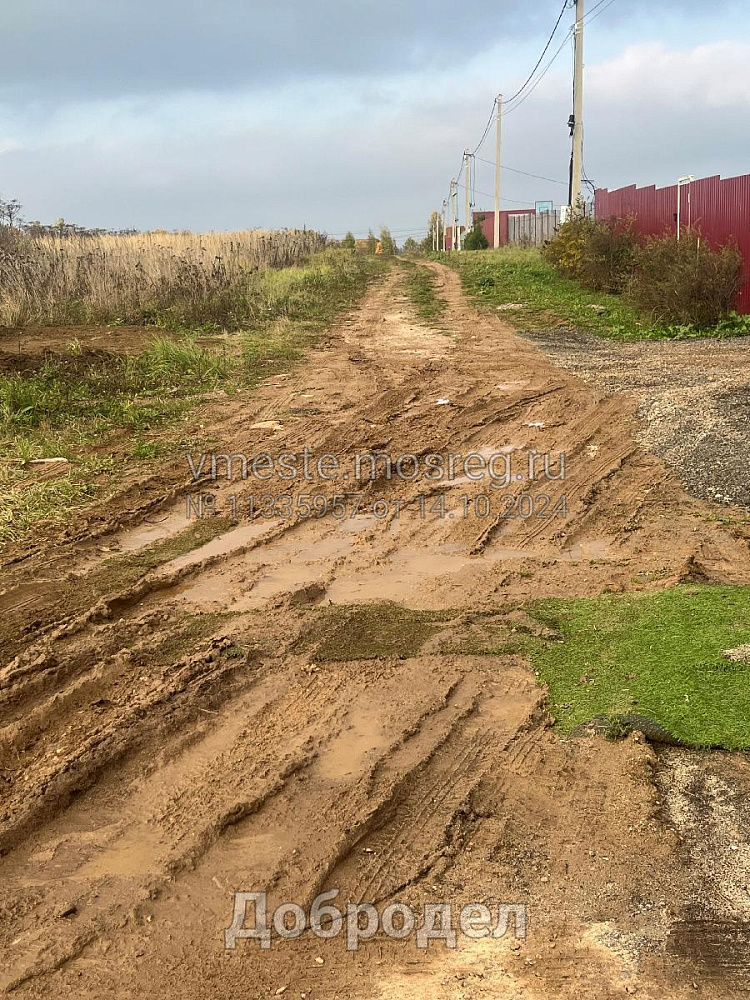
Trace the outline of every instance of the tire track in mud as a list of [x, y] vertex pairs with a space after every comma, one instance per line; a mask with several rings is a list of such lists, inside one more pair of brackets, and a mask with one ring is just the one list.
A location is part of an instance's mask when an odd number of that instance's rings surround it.
[[[448, 511], [488, 491], [486, 483], [408, 483], [379, 477], [362, 485], [366, 499], [402, 500], [399, 517], [208, 523], [208, 535], [191, 543], [178, 515], [181, 494], [203, 487], [175, 468], [173, 482], [153, 481], [135, 506], [132, 490], [90, 529], [78, 530], [44, 566], [43, 550], [28, 556], [24, 580], [8, 565], [9, 601], [15, 657], [2, 669], [4, 718], [0, 734], [1, 907], [6, 964], [1, 983], [22, 995], [220, 997], [253, 981], [260, 997], [289, 981], [305, 992], [313, 957], [322, 946], [308, 935], [273, 959], [247, 951], [228, 960], [219, 948], [234, 889], [267, 889], [272, 900], [309, 904], [319, 892], [337, 887], [346, 900], [382, 903], [392, 899], [528, 900], [535, 908], [543, 966], [516, 962], [503, 984], [527, 997], [620, 997], [647, 948], [625, 963], [610, 943], [591, 945], [587, 936], [604, 921], [637, 938], [649, 925], [632, 901], [661, 894], [678, 914], [693, 890], [673, 836], [655, 816], [649, 752], [636, 742], [607, 748], [595, 741], [561, 741], [549, 732], [534, 677], [514, 655], [478, 655], [468, 650], [492, 619], [530, 597], [632, 588], [649, 575], [669, 583], [697, 566], [707, 579], [749, 581], [750, 560], [744, 540], [704, 518], [706, 506], [687, 496], [660, 462], [636, 448], [631, 402], [583, 388], [495, 319], [479, 317], [466, 305], [453, 272], [428, 264], [440, 278], [450, 338], [414, 323], [394, 270], [320, 349], [311, 368], [269, 379], [248, 414], [245, 403], [226, 405], [215, 423], [225, 452], [333, 452], [346, 464], [368, 449], [419, 455], [503, 449], [567, 454], [567, 479], [543, 483], [552, 498], [569, 495], [569, 520], [424, 518], [419, 495], [445, 496]], [[359, 612], [388, 599], [417, 612], [439, 612], [434, 635], [402, 658], [390, 651], [325, 659], [320, 637], [362, 644], [366, 626]], [[345, 958], [326, 952], [326, 974], [347, 996], [375, 997], [406, 960], [385, 944], [389, 972], [360, 952], [356, 984]], [[665, 959], [637, 981], [642, 995], [695, 996], [678, 960]], [[450, 959], [437, 959], [425, 995], [479, 997], [463, 987], [442, 987]], [[209, 482], [217, 502], [251, 493], [247, 483]], [[79, 605], [65, 609], [58, 574], [72, 574]], [[314, 478], [303, 491], [332, 497], [342, 486]], [[289, 485], [270, 483], [262, 491], [281, 497]], [[610, 888], [625, 871], [630, 881], [619, 895]], [[569, 927], [554, 926], [561, 909], [572, 915]], [[529, 485], [512, 483], [506, 491], [519, 496]], [[591, 967], [574, 965], [583, 946]], [[338, 608], [351, 615], [334, 629]]]

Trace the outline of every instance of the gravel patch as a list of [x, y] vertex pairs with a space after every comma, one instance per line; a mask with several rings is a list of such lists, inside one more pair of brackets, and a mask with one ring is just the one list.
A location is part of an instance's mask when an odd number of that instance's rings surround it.
[[663, 459], [677, 472], [685, 488], [696, 497], [726, 504], [750, 506], [750, 338], [741, 338], [617, 343], [571, 328], [522, 331], [520, 335], [543, 349], [555, 363], [572, 371], [607, 394], [630, 392], [639, 398], [638, 415], [642, 422], [638, 441]]

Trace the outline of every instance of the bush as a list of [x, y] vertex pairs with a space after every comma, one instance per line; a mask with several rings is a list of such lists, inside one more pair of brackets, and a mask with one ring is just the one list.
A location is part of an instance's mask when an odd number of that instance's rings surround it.
[[475, 219], [471, 229], [465, 237], [464, 246], [464, 250], [483, 250], [489, 248], [489, 242], [483, 230], [483, 224], [485, 216]]
[[589, 231], [582, 264], [582, 283], [590, 289], [614, 294], [620, 294], [628, 289], [635, 268], [639, 242], [634, 230], [634, 219], [614, 219], [604, 222], [594, 221]]
[[673, 235], [647, 239], [637, 253], [635, 270], [630, 287], [630, 293], [638, 309], [655, 320], [669, 324], [690, 325], [700, 328], [712, 326], [730, 314], [741, 285], [743, 265], [743, 258], [736, 246], [726, 246], [714, 251], [696, 231], [686, 231], [678, 242]]
[[597, 224], [592, 218], [577, 214], [560, 226], [552, 240], [546, 243], [541, 250], [542, 257], [556, 268], [564, 276], [583, 282], [587, 249], [593, 230]]
[[545, 245], [542, 251], [544, 258], [555, 266], [557, 270], [592, 290], [617, 294], [626, 290], [634, 270], [638, 243], [631, 219], [612, 219], [605, 222], [582, 216], [576, 216], [561, 226], [552, 240]]

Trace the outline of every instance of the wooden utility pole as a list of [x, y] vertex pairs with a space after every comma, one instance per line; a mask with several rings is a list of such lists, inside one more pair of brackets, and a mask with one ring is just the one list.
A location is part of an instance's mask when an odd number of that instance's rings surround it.
[[495, 194], [494, 240], [493, 245], [496, 250], [500, 247], [501, 194], [501, 164], [502, 142], [502, 119], [503, 95], [499, 94], [496, 101], [497, 123], [496, 150]]
[[571, 183], [570, 188], [571, 211], [575, 212], [582, 197], [583, 175], [583, 137], [584, 133], [583, 112], [584, 60], [584, 12], [585, 0], [576, 0], [575, 53], [574, 105], [573, 122], [573, 141]]

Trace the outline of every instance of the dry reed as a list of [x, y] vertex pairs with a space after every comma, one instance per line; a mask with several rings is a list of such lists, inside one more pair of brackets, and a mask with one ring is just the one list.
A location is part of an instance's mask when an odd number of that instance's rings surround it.
[[257, 271], [297, 266], [325, 247], [325, 237], [310, 231], [244, 232], [203, 234], [158, 232], [123, 236], [111, 235], [23, 238], [11, 249], [0, 250], [0, 325], [15, 327], [36, 324], [110, 322], [241, 323], [249, 284]]

